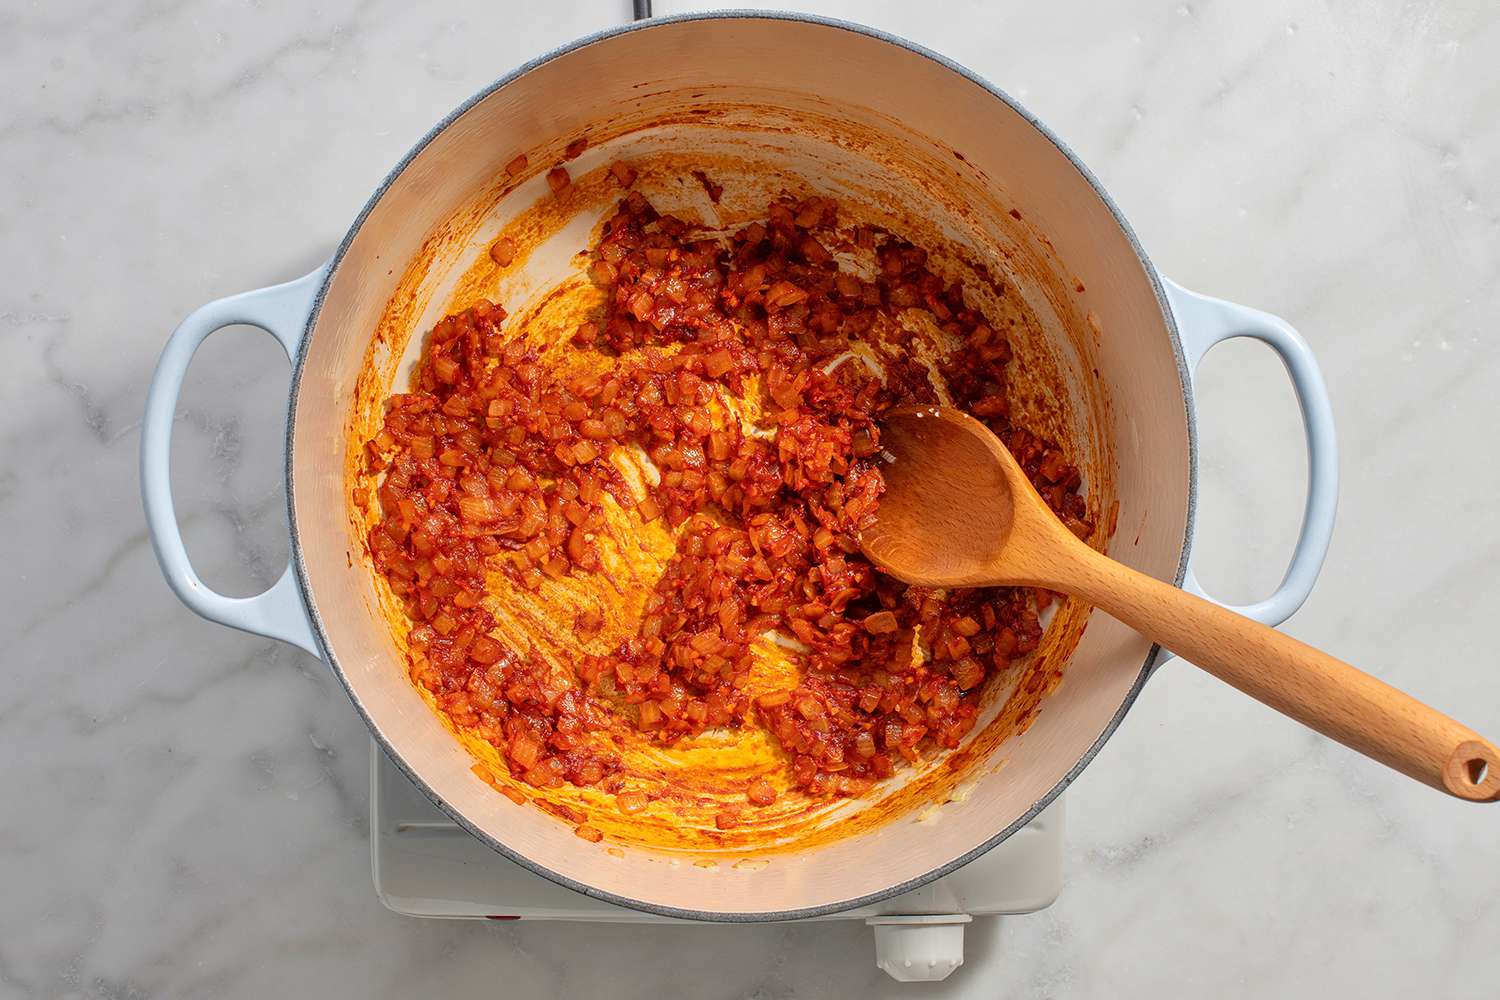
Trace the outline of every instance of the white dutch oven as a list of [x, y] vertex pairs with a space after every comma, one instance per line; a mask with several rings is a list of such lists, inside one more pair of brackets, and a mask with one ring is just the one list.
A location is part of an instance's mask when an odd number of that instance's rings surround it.
[[[435, 230], [472, 202], [518, 151], [546, 151], [584, 131], [618, 144], [670, 141], [679, 150], [737, 132], [753, 146], [775, 145], [756, 131], [766, 122], [818, 121], [818, 128], [777, 135], [834, 192], [851, 180], [909, 186], [914, 205], [984, 260], [1008, 256], [1007, 274], [1038, 310], [1069, 386], [1100, 405], [1078, 405], [1095, 423], [1078, 437], [1102, 442], [1083, 464], [1111, 461], [1118, 519], [1109, 554], [1140, 570], [1196, 590], [1189, 561], [1198, 468], [1193, 399], [1193, 370], [1212, 345], [1237, 336], [1263, 341], [1286, 363], [1302, 410], [1310, 460], [1307, 508], [1292, 564], [1276, 593], [1241, 613], [1277, 625], [1308, 596], [1330, 540], [1336, 496], [1335, 436], [1322, 379], [1304, 342], [1286, 323], [1265, 313], [1194, 294], [1160, 278], [1106, 192], [1060, 141], [1014, 101], [956, 64], [901, 40], [862, 27], [800, 16], [733, 13], [665, 19], [598, 34], [530, 63], [469, 100], [422, 139], [376, 191], [328, 264], [300, 280], [212, 302], [190, 315], [172, 335], [151, 387], [143, 436], [143, 492], [153, 540], [167, 580], [188, 607], [213, 621], [297, 645], [330, 665], [383, 748], [431, 798], [469, 831], [520, 865], [591, 896], [663, 914], [717, 920], [787, 919], [831, 912], [910, 890], [967, 862], [1024, 826], [1080, 772], [1119, 723], [1157, 661], [1157, 649], [1116, 622], [1096, 613], [1034, 724], [993, 751], [1007, 766], [984, 769], [967, 798], [946, 805], [941, 823], [898, 822], [783, 856], [756, 870], [676, 864], [642, 849], [614, 858], [537, 809], [516, 805], [471, 774], [471, 760], [413, 688], [378, 606], [349, 524], [342, 458], [356, 383], [372, 334], [403, 271]], [[276, 336], [294, 362], [285, 463], [292, 564], [274, 586], [258, 597], [229, 599], [206, 588], [188, 562], [169, 493], [168, 456], [175, 402], [190, 358], [205, 336], [231, 323], [259, 326]], [[439, 280], [484, 251], [484, 233], [433, 262]], [[687, 108], [753, 107], [755, 114], [689, 119]], [[1096, 335], [1074, 336], [1081, 316]], [[1068, 302], [1045, 289], [1069, 288]]]

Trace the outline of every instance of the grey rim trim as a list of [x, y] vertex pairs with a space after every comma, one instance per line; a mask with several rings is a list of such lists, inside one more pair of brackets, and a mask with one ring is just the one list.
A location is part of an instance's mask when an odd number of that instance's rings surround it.
[[1181, 383], [1188, 431], [1189, 470], [1187, 522], [1174, 583], [1180, 587], [1186, 575], [1196, 513], [1198, 461], [1197, 434], [1191, 379], [1175, 318], [1158, 274], [1132, 228], [1100, 182], [1064, 142], [1017, 101], [975, 73], [941, 55], [901, 37], [855, 23], [808, 14], [744, 10], [727, 10], [657, 18], [596, 32], [529, 61], [469, 98], [424, 135], [388, 174], [359, 213], [328, 264], [328, 272], [314, 302], [296, 358], [291, 381], [285, 444], [285, 459], [291, 560], [301, 595], [324, 657], [383, 751], [426, 797], [463, 829], [512, 862], [555, 883], [604, 902], [667, 917], [708, 922], [741, 923], [788, 921], [832, 914], [900, 895], [951, 873], [1001, 843], [1034, 819], [1083, 771], [1117, 729], [1150, 676], [1161, 652], [1157, 645], [1151, 648], [1120, 708], [1072, 769], [1018, 819], [975, 849], [904, 882], [849, 900], [794, 910], [745, 913], [671, 907], [606, 892], [548, 869], [496, 840], [450, 806], [414, 771], [371, 719], [333, 653], [309, 584], [296, 522], [292, 442], [308, 342], [341, 261], [365, 221], [393, 183], [422, 151], [455, 121], [488, 96], [536, 68], [573, 51], [629, 32], [653, 30], [678, 23], [715, 20], [761, 20], [800, 22], [846, 31], [889, 43], [930, 60], [978, 86], [1013, 110], [1056, 147], [1082, 176], [1114, 218], [1140, 262], [1157, 298], [1171, 341]]

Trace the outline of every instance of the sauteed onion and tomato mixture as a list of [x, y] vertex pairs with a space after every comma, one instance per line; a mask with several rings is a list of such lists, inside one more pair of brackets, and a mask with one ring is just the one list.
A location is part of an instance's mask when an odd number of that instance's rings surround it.
[[[1014, 362], [1005, 331], [970, 305], [964, 288], [933, 273], [925, 250], [868, 225], [840, 226], [838, 204], [824, 197], [774, 200], [761, 219], [727, 234], [660, 213], [633, 187], [635, 170], [618, 162], [612, 174], [626, 192], [589, 252], [588, 277], [603, 292], [604, 306], [573, 331], [566, 355], [590, 365], [561, 364], [508, 326], [502, 305], [482, 300], [431, 329], [408, 391], [389, 398], [383, 428], [366, 446], [366, 468], [380, 483], [354, 502], [375, 507], [369, 554], [408, 614], [412, 677], [457, 726], [494, 744], [515, 776], [543, 790], [567, 783], [602, 788], [627, 815], [647, 807], [647, 792], [625, 789], [621, 759], [588, 735], [622, 727], [668, 745], [716, 729], [762, 728], [784, 752], [788, 788], [813, 796], [855, 796], [936, 748], [954, 748], [975, 725], [985, 681], [1037, 647], [1043, 632], [1037, 614], [1052, 595], [1008, 587], [941, 592], [908, 586], [873, 569], [857, 543], [882, 496], [880, 415], [895, 404], [949, 402], [978, 416], [1001, 436], [1051, 507], [1081, 536], [1092, 530], [1078, 471], [1057, 445], [1013, 424], [1006, 367]], [[487, 603], [497, 587], [534, 591], [547, 579], [609, 574], [602, 527], [619, 513], [669, 529], [675, 546], [637, 621], [610, 623], [594, 604], [565, 610], [584, 647], [606, 630], [623, 638], [558, 669], [530, 648], [507, 644]], [[751, 679], [756, 645], [769, 639], [797, 655], [799, 668], [780, 688], [756, 691]], [[747, 808], [772, 804], [779, 792], [761, 776], [744, 787]], [[504, 238], [490, 248], [497, 264], [508, 264], [516, 249]], [[547, 178], [557, 192], [569, 183], [561, 167]]]

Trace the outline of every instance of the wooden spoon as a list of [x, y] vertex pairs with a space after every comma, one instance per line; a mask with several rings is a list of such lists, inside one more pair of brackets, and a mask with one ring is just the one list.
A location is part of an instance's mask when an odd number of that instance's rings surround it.
[[882, 570], [908, 583], [929, 587], [1036, 586], [1076, 595], [1250, 696], [1309, 727], [1434, 788], [1471, 801], [1500, 801], [1500, 750], [1468, 728], [1348, 664], [1299, 641], [1107, 558], [1080, 540], [1051, 512], [1002, 442], [974, 417], [947, 407], [906, 407], [889, 411], [882, 425], [882, 444], [891, 462], [883, 468], [887, 488], [873, 524], [861, 536], [862, 550]]

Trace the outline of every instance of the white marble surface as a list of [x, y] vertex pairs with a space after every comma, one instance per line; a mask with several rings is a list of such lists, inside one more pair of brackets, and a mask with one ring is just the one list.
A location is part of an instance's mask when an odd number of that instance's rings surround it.
[[[626, 16], [625, 3], [110, 3], [73, 0], [0, 9], [0, 520], [5, 524], [0, 627], [7, 642], [0, 705], [0, 995], [8, 997], [655, 996], [1316, 997], [1493, 997], [1500, 981], [1500, 810], [1461, 805], [1385, 773], [1178, 665], [1158, 676], [1125, 726], [1071, 792], [1066, 889], [1051, 911], [971, 928], [969, 965], [941, 988], [905, 989], [883, 979], [864, 926], [705, 928], [506, 926], [420, 922], [383, 911], [369, 883], [366, 734], [341, 691], [311, 657], [197, 621], [165, 589], [148, 546], [137, 496], [136, 461], [144, 386], [165, 335], [201, 301], [300, 274], [327, 254], [381, 175], [430, 124], [492, 77], [545, 48]], [[1494, 328], [1500, 296], [1500, 13], [1489, 2], [1134, 0], [1085, 5], [887, 2], [812, 5], [912, 36], [977, 69], [1032, 106], [1108, 184], [1163, 270], [1186, 284], [1281, 313], [1302, 328], [1325, 366], [1342, 432], [1344, 485], [1338, 533], [1318, 591], [1289, 627], [1495, 734], [1500, 732], [1500, 675], [1490, 628], [1500, 596], [1500, 552], [1492, 531], [1500, 482], [1500, 370]], [[269, 338], [230, 333], [208, 343], [190, 377], [177, 436], [175, 482], [191, 550], [210, 583], [247, 593], [274, 579], [287, 553], [277, 475], [286, 369]], [[1289, 391], [1268, 354], [1231, 344], [1209, 361], [1204, 382], [1203, 578], [1226, 596], [1248, 598], [1273, 586], [1294, 533], [1302, 460]]]

